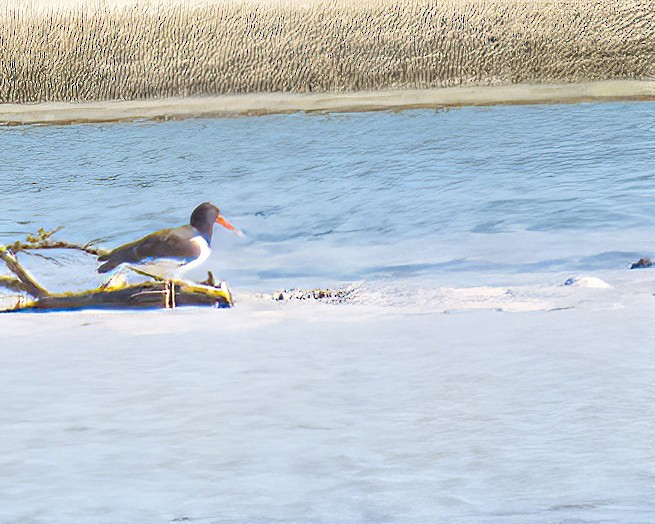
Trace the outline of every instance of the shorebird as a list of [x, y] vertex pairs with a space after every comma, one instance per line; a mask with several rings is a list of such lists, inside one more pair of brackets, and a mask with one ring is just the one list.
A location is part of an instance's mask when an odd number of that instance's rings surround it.
[[106, 254], [99, 256], [97, 260], [104, 263], [97, 268], [98, 273], [107, 273], [122, 265], [138, 266], [136, 271], [152, 276], [168, 279], [179, 280], [186, 272], [203, 264], [210, 256], [213, 225], [217, 223], [241, 236], [243, 234], [226, 220], [220, 213], [219, 208], [209, 202], [205, 202], [194, 209], [191, 215], [189, 224], [174, 228], [157, 231], [137, 240], [119, 247]]

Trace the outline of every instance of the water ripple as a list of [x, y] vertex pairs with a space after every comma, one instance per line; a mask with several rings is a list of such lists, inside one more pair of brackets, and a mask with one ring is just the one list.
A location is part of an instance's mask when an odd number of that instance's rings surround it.
[[400, 267], [426, 267], [435, 274], [453, 269], [440, 265], [446, 260], [468, 259], [488, 237], [490, 249], [508, 254], [500, 263], [511, 265], [511, 252], [526, 239], [545, 262], [581, 248], [587, 254], [647, 247], [655, 204], [655, 135], [651, 132], [655, 115], [654, 103], [579, 104], [575, 105], [472, 108], [446, 112], [419, 111], [333, 115], [280, 115], [254, 118], [195, 120], [159, 123], [17, 127], [0, 129], [0, 239], [7, 239], [31, 225], [66, 226], [65, 235], [73, 240], [104, 237], [113, 245], [155, 229], [186, 222], [190, 210], [200, 201], [213, 200], [249, 234], [250, 243], [237, 243], [223, 234], [217, 235], [223, 268], [257, 265], [274, 272], [296, 259], [312, 266], [310, 273], [320, 273], [320, 264], [326, 264], [325, 275], [365, 275], [366, 268], [393, 267], [399, 257]]

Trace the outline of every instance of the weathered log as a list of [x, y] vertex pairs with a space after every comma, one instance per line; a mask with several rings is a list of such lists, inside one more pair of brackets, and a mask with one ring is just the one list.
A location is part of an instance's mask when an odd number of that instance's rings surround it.
[[26, 311], [98, 309], [145, 309], [149, 308], [170, 309], [181, 306], [198, 306], [231, 307], [233, 303], [231, 292], [225, 283], [221, 283], [214, 287], [197, 284], [185, 281], [166, 281], [164, 282], [145, 282], [112, 289], [96, 289], [76, 293], [50, 294], [42, 296], [31, 302], [17, 306], [10, 311]]

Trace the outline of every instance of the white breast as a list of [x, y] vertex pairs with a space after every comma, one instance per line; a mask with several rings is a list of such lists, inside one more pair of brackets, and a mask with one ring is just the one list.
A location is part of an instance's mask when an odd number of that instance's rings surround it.
[[196, 236], [191, 239], [191, 242], [194, 242], [200, 249], [200, 253], [198, 257], [194, 260], [189, 263], [182, 266], [176, 271], [175, 278], [181, 278], [183, 274], [194, 268], [198, 267], [206, 262], [209, 258], [211, 253], [211, 249], [209, 245], [205, 239], [200, 236]]

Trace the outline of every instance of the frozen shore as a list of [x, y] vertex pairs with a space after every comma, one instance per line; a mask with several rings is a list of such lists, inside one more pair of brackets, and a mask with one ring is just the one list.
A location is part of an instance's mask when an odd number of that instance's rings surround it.
[[0, 375], [4, 398], [0, 488], [0, 521], [4, 523], [137, 522], [265, 523], [445, 522], [468, 523], [617, 522], [646, 523], [654, 520], [653, 387], [655, 333], [650, 325], [655, 306], [649, 292], [618, 304], [526, 313], [486, 311], [434, 314], [360, 305], [336, 306], [312, 303], [256, 304], [246, 301], [233, 310], [183, 310], [134, 314], [100, 312], [0, 316]]
[[130, 101], [107, 101], [76, 103], [54, 102], [35, 104], [0, 104], [0, 124], [47, 124], [126, 121], [144, 119], [157, 120], [220, 116], [224, 117], [291, 113], [298, 112], [319, 113], [432, 108], [436, 109], [452, 107], [515, 104], [594, 102], [617, 100], [655, 100], [655, 81], [612, 80], [608, 81], [553, 85], [517, 85], [470, 87], [321, 94], [264, 93], [240, 95], [229, 95]]

